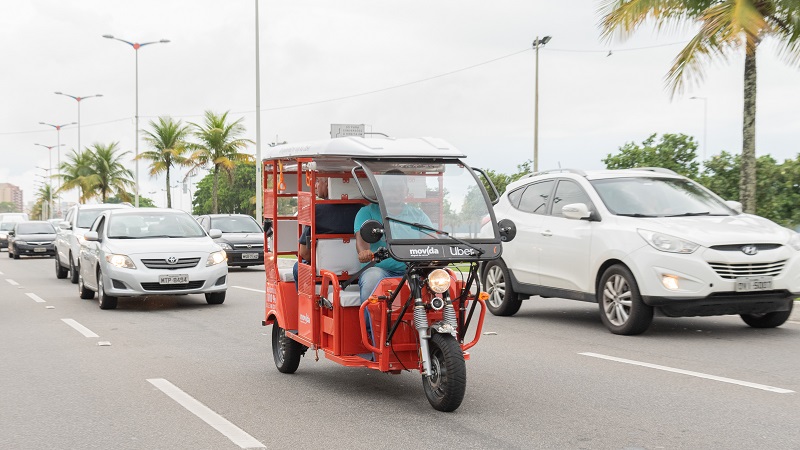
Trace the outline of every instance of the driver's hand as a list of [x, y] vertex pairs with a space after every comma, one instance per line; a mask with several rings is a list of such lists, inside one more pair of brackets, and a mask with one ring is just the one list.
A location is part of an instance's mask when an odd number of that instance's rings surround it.
[[366, 263], [372, 261], [372, 260], [374, 256], [373, 252], [370, 250], [363, 250], [358, 253], [358, 258], [360, 263]]

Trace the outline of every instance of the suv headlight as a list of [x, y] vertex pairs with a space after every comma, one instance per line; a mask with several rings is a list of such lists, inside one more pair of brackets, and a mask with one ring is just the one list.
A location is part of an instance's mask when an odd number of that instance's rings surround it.
[[690, 254], [694, 252], [699, 246], [698, 244], [666, 234], [641, 229], [637, 229], [638, 232], [647, 243], [657, 250], [671, 253]]
[[22, 240], [15, 240], [15, 244], [20, 245], [27, 245], [27, 242], [26, 242]]
[[207, 266], [211, 266], [219, 264], [225, 262], [227, 259], [226, 252], [223, 250], [221, 250], [216, 252], [212, 252], [209, 256], [207, 260]]
[[219, 242], [218, 244], [222, 249], [227, 250], [231, 250], [233, 249], [231, 245], [225, 242]]
[[788, 243], [792, 248], [798, 251], [800, 251], [800, 233], [793, 233], [793, 234]]
[[106, 261], [113, 266], [119, 268], [136, 269], [136, 267], [132, 260], [126, 255], [116, 254], [110, 254], [105, 256]]

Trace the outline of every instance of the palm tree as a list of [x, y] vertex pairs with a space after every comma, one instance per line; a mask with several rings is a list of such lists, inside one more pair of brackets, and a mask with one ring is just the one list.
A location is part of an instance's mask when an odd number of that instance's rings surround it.
[[41, 217], [43, 220], [48, 219], [53, 216], [53, 212], [50, 211], [51, 201], [54, 197], [52, 195], [52, 189], [50, 184], [44, 184], [39, 187], [35, 194], [35, 202], [31, 209], [30, 217]]
[[162, 173], [166, 173], [167, 208], [171, 208], [170, 169], [176, 165], [185, 166], [190, 164], [187, 158], [183, 156], [186, 151], [186, 138], [189, 133], [189, 127], [182, 124], [180, 120], [176, 122], [170, 117], [159, 117], [158, 122], [153, 121], [149, 122], [152, 131], [144, 130], [144, 141], [154, 148], [154, 150], [139, 153], [138, 159], [151, 160], [149, 176], [154, 177]]
[[690, 82], [703, 80], [702, 67], [715, 58], [724, 58], [743, 48], [745, 53], [744, 76], [743, 143], [741, 160], [740, 199], [746, 212], [755, 214], [756, 161], [755, 150], [756, 94], [756, 52], [759, 45], [768, 36], [780, 43], [782, 55], [791, 65], [800, 62], [800, 3], [796, 0], [606, 0], [601, 8], [603, 37], [608, 38], [615, 32], [620, 32], [623, 37], [628, 37], [642, 23], [652, 20], [657, 29], [668, 27], [684, 22], [700, 25], [698, 32], [677, 56], [666, 77], [666, 83], [673, 96], [683, 91]]
[[129, 151], [119, 153], [118, 142], [113, 142], [107, 145], [96, 143], [89, 149], [92, 156], [92, 163], [93, 173], [87, 177], [88, 182], [91, 187], [92, 196], [99, 195], [102, 202], [105, 202], [111, 194], [115, 195], [123, 201], [129, 201], [130, 199], [127, 189], [134, 187], [133, 175], [131, 171], [125, 167], [125, 164], [121, 161], [124, 156], [130, 153]]
[[231, 123], [227, 121], [228, 112], [218, 115], [210, 111], [206, 111], [204, 124], [189, 123], [194, 129], [194, 136], [200, 143], [190, 144], [191, 148], [195, 150], [190, 158], [195, 168], [213, 166], [212, 210], [214, 214], [218, 213], [218, 179], [220, 170], [224, 170], [231, 181], [236, 161], [252, 161], [252, 156], [241, 152], [251, 140], [239, 138], [245, 131], [241, 118]]
[[56, 194], [77, 188], [79, 191], [79, 203], [86, 203], [87, 200], [92, 197], [92, 186], [88, 177], [94, 173], [94, 160], [93, 153], [87, 149], [86, 151], [79, 153], [74, 150], [67, 157], [66, 161], [62, 162], [60, 166], [60, 174], [62, 181], [62, 185]]

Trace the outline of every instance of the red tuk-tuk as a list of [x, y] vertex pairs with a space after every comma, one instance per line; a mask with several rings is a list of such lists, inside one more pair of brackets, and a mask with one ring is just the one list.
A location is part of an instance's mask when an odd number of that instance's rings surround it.
[[[265, 258], [266, 290], [264, 326], [271, 325], [274, 362], [281, 373], [294, 373], [308, 349], [344, 366], [364, 367], [394, 374], [412, 370], [420, 370], [426, 395], [434, 409], [451, 412], [460, 406], [466, 389], [466, 361], [481, 335], [487, 294], [479, 289], [478, 264], [501, 256], [501, 242], [514, 237], [514, 224], [497, 225], [486, 189], [475, 171], [460, 160], [465, 155], [443, 140], [428, 138], [404, 139], [347, 137], [315, 142], [272, 146], [263, 161], [264, 197], [264, 220], [270, 230]], [[380, 281], [374, 291], [362, 293], [357, 280], [374, 265], [393, 260], [401, 265], [402, 272]], [[357, 244], [359, 238], [374, 250], [371, 263], [359, 263]], [[356, 214], [369, 204], [379, 219], [356, 223]], [[308, 260], [298, 257], [299, 239], [307, 226]], [[314, 188], [318, 179], [327, 179], [329, 198], [317, 198]], [[391, 204], [399, 195], [404, 207]]]

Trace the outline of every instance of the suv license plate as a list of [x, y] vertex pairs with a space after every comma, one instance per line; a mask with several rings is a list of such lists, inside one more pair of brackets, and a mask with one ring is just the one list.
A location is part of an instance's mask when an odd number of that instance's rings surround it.
[[240, 256], [243, 260], [247, 260], [258, 259], [259, 255], [258, 253], [244, 253]]
[[735, 291], [740, 292], [763, 291], [772, 289], [772, 277], [740, 277], [735, 279]]
[[184, 284], [188, 283], [188, 274], [182, 274], [178, 275], [159, 275], [159, 284]]
[[35, 247], [33, 251], [38, 253], [41, 252], [45, 252], [48, 250], [44, 247]]

